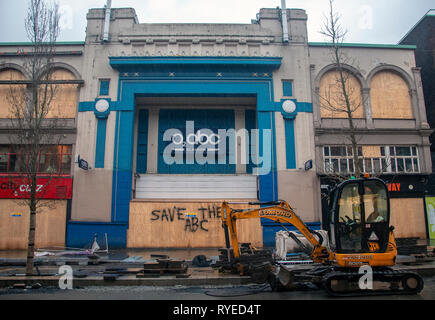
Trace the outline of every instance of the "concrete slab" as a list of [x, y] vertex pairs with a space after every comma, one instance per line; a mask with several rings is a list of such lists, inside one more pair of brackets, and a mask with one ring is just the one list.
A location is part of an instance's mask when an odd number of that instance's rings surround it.
[[[158, 278], [138, 278], [134, 275], [121, 275], [115, 280], [104, 280], [104, 276], [89, 276], [85, 278], [74, 278], [73, 283], [73, 287], [104, 286], [188, 286], [201, 286], [210, 285], [214, 286], [229, 285], [239, 285], [252, 283], [250, 277], [242, 277], [235, 275], [220, 274], [216, 272], [200, 272], [193, 270], [189, 278], [177, 278], [176, 275], [168, 276], [162, 276]], [[17, 283], [26, 283], [30, 284], [39, 283], [43, 286], [48, 287], [58, 287], [60, 276], [54, 276], [40, 277], [36, 276], [32, 277], [17, 276], [13, 277], [0, 277], [0, 287], [10, 287]]]
[[400, 264], [405, 263], [409, 263], [416, 262], [416, 258], [414, 256], [404, 255], [398, 255], [397, 258], [397, 263]]

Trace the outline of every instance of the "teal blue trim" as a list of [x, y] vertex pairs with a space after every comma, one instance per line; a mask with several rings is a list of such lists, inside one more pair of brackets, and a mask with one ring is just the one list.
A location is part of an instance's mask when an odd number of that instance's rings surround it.
[[131, 200], [132, 186], [132, 172], [134, 129], [134, 118], [135, 112], [131, 111], [117, 111], [115, 134], [114, 158], [112, 191], [112, 222], [129, 222], [129, 204]]
[[112, 67], [119, 68], [134, 65], [134, 66], [157, 65], [181, 65], [185, 66], [192, 65], [215, 65], [248, 66], [267, 66], [275, 69], [281, 67], [282, 58], [276, 57], [257, 58], [253, 57], [240, 58], [234, 57], [109, 57], [110, 63]]
[[[368, 48], [389, 49], [396, 49], [415, 50], [417, 47], [414, 45], [405, 45], [383, 44], [376, 44], [354, 43], [343, 43], [339, 45], [341, 46], [339, 47], [349, 48]], [[331, 43], [327, 42], [310, 42], [307, 44], [311, 47], [331, 47], [332, 45]]]
[[280, 109], [281, 113], [284, 119], [285, 125], [286, 157], [286, 169], [296, 169], [296, 157], [295, 134], [294, 122], [298, 113], [313, 113], [313, 107], [312, 103], [304, 102], [298, 102], [294, 99], [289, 99], [295, 102], [296, 106], [295, 112], [289, 114], [285, 112], [282, 108], [283, 102], [288, 99], [281, 99]]
[[276, 111], [277, 107], [275, 102], [272, 99], [272, 85], [271, 81], [254, 81], [250, 82], [246, 81], [193, 81], [189, 82], [179, 81], [152, 81], [130, 80], [122, 80], [121, 86], [122, 103], [118, 102], [116, 110], [134, 111], [135, 91], [137, 96], [147, 96], [150, 94], [154, 96], [218, 96], [257, 96], [257, 103], [258, 111]]
[[287, 96], [289, 97], [293, 96], [293, 81], [289, 80], [284, 80], [282, 81], [283, 89], [283, 96]]
[[295, 101], [296, 103], [297, 109], [296, 109], [298, 113], [303, 113], [301, 112], [309, 113], [313, 113], [313, 105], [312, 103], [304, 102], [299, 102]]
[[[257, 121], [256, 110], [245, 110], [245, 127], [248, 132], [251, 133], [253, 129], [257, 129]], [[249, 159], [249, 163], [246, 166], [246, 173], [248, 174], [252, 174], [254, 165], [250, 156], [250, 150], [252, 150], [253, 146], [253, 141], [250, 137], [248, 145], [250, 147], [246, 149], [247, 154], [247, 158]]]
[[[97, 98], [93, 101], [87, 101], [79, 102], [78, 108], [78, 112], [95, 112], [96, 116], [100, 113], [96, 112], [95, 106], [97, 101], [102, 99], [101, 98]], [[118, 102], [114, 101], [113, 100], [112, 102], [110, 98], [104, 98], [105, 101], [106, 99], [109, 103], [109, 109], [103, 114], [107, 113], [106, 117], [111, 111], [117, 111], [122, 110], [122, 108], [118, 108]]]
[[267, 174], [259, 175], [259, 201], [273, 201], [277, 200], [278, 193], [277, 192], [277, 183], [276, 160], [276, 149], [275, 142], [276, 138], [274, 124], [274, 112], [257, 111], [258, 127], [260, 131], [259, 139], [260, 143], [259, 150], [259, 156], [266, 157], [264, 147], [262, 142], [264, 138], [264, 129], [270, 129], [272, 132], [272, 142], [270, 160], [271, 164], [271, 171]]
[[78, 112], [91, 112], [95, 111], [95, 101], [87, 101], [85, 102], [79, 102], [78, 108]]
[[110, 113], [110, 110], [108, 110], [105, 112], [98, 112], [96, 109], [94, 112], [96, 118], [99, 119], [107, 119]]
[[141, 174], [145, 174], [147, 171], [147, 162], [148, 140], [148, 127], [149, 115], [148, 110], [144, 109], [140, 109], [138, 116], [138, 129], [137, 146], [136, 169], [136, 173]]
[[278, 183], [277, 178], [278, 180], [277, 169], [277, 161], [276, 152], [277, 148], [276, 143], [276, 129], [275, 114], [271, 112], [272, 122], [272, 169], [271, 167], [272, 173], [271, 171], [273, 182], [273, 200], [275, 201], [279, 200], [278, 197]]
[[176, 81], [183, 80], [189, 81], [193, 79], [226, 81], [227, 80], [247, 80], [254, 81], [263, 80], [272, 81], [273, 71], [277, 69], [281, 66], [282, 58], [271, 57], [267, 58], [239, 57], [137, 57], [110, 57], [110, 63], [112, 67], [120, 71], [120, 80], [149, 80], [153, 81], [164, 80]]
[[109, 95], [110, 80], [106, 79], [100, 79], [99, 83], [100, 87], [100, 91], [99, 95], [101, 96], [105, 96]]
[[96, 150], [95, 153], [95, 168], [104, 168], [105, 151], [106, 141], [106, 134], [107, 120], [105, 119], [98, 119], [97, 126]]
[[298, 114], [299, 113], [313, 113], [313, 104], [308, 102], [299, 102], [295, 99], [280, 99], [282, 100], [278, 103], [276, 103], [276, 107], [275, 111], [280, 112], [284, 115], [283, 116], [287, 115], [283, 110], [282, 106], [285, 100], [290, 100], [296, 103], [296, 111], [290, 116], [294, 116]]
[[113, 170], [112, 191], [112, 197], [111, 218], [111, 222], [117, 221], [116, 220], [116, 205], [117, 201], [116, 200], [118, 184], [118, 173], [117, 166], [118, 144], [120, 127], [119, 120], [120, 116], [120, 112], [116, 112], [115, 127], [115, 131], [114, 152], [114, 161]]
[[286, 152], [286, 163], [287, 169], [296, 169], [296, 165], [295, 144], [295, 138], [294, 123], [294, 119], [288, 119], [284, 118], [285, 124], [285, 130]]

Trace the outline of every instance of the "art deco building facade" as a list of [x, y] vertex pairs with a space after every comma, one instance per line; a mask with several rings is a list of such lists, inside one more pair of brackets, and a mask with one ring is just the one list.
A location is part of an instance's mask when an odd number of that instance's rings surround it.
[[[63, 81], [54, 104], [64, 121], [62, 144], [41, 149], [40, 170], [42, 178], [50, 163], [58, 173], [59, 186], [66, 192], [52, 195], [58, 206], [39, 215], [37, 245], [80, 247], [90, 244], [95, 233], [108, 235], [110, 247], [220, 247], [225, 244], [220, 222], [220, 202], [224, 199], [270, 201], [280, 199], [288, 201], [300, 216], [312, 229], [320, 228], [325, 220], [321, 191], [328, 183], [330, 174], [350, 173], [354, 170], [351, 152], [346, 137], [348, 123], [345, 115], [321, 108], [323, 96], [334, 98], [336, 69], [329, 56], [329, 44], [307, 42], [307, 13], [303, 10], [261, 9], [256, 20], [249, 24], [140, 24], [133, 9], [110, 9], [110, 19], [106, 19], [106, 9], [90, 9], [87, 16], [86, 41], [78, 43], [58, 43], [55, 60], [56, 78]], [[362, 104], [354, 114], [364, 172], [382, 176], [389, 184], [392, 196], [392, 222], [399, 237], [426, 237], [424, 202], [424, 182], [431, 170], [429, 134], [419, 68], [415, 65], [414, 46], [345, 44], [342, 50], [356, 63], [344, 65], [353, 97]], [[20, 174], [16, 161], [19, 156], [7, 138], [11, 131], [7, 126], [7, 86], [23, 85], [29, 77], [22, 68], [23, 54], [32, 49], [28, 43], [2, 43], [0, 47], [0, 162], [2, 194], [0, 201], [0, 249], [25, 248], [26, 209], [17, 206], [11, 194], [5, 191], [13, 173]], [[266, 221], [250, 220], [239, 224], [242, 242], [274, 246], [274, 233], [282, 227]], [[75, 163], [78, 158], [88, 161], [89, 170], [83, 170]], [[21, 218], [11, 213], [23, 211]]]

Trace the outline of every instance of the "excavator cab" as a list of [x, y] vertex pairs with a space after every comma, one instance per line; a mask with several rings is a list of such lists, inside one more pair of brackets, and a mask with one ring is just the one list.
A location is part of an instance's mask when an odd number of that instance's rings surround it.
[[390, 230], [390, 209], [388, 191], [387, 187], [382, 180], [375, 178], [368, 178], [366, 179], [360, 179], [348, 180], [340, 184], [333, 192], [331, 198], [332, 204], [329, 219], [329, 233], [331, 249], [338, 254], [377, 253], [382, 253], [386, 252], [388, 246]]

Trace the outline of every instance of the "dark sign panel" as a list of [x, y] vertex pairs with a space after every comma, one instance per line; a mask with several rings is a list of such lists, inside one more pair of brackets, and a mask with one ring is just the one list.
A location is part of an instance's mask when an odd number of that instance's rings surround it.
[[89, 170], [89, 167], [88, 162], [82, 159], [79, 159], [78, 163], [79, 167], [80, 168], [84, 170]]
[[385, 182], [388, 188], [389, 193], [390, 197], [395, 198], [409, 198], [424, 197], [426, 188], [428, 180], [428, 176], [424, 175], [406, 175], [388, 176], [386, 175], [381, 177]]

